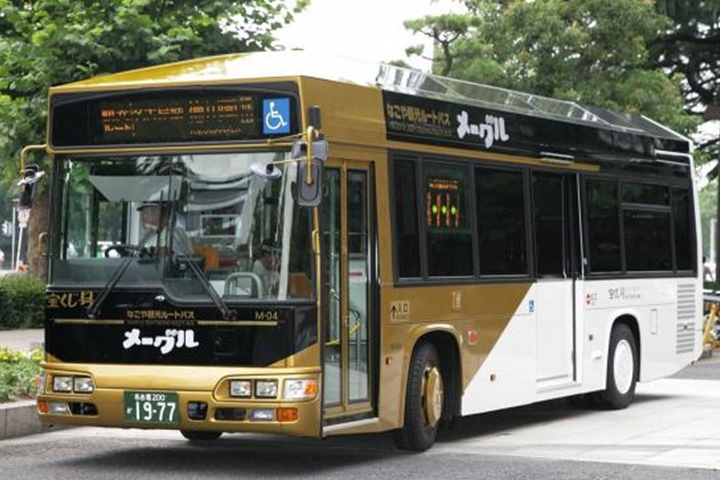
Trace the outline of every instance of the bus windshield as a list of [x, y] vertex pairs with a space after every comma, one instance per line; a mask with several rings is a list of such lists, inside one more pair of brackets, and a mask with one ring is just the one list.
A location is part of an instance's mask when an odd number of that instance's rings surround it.
[[[280, 179], [267, 179], [251, 174], [252, 163], [285, 160], [286, 152], [262, 152], [164, 156], [150, 156], [60, 159], [62, 201], [57, 203], [60, 233], [51, 264], [51, 281], [54, 286], [102, 288], [110, 284], [120, 287], [161, 287], [173, 298], [192, 301], [209, 300], [208, 283], [219, 296], [231, 301], [249, 299], [281, 300], [312, 298], [310, 228], [307, 210], [296, 206], [292, 193], [298, 167], [287, 163]], [[116, 282], [110, 280], [121, 270], [122, 277]]]

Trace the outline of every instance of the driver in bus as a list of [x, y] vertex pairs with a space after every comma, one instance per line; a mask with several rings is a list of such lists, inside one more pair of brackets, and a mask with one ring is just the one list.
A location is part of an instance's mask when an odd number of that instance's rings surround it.
[[280, 254], [281, 250], [274, 241], [267, 239], [261, 243], [259, 257], [253, 262], [253, 272], [259, 276], [263, 283], [267, 295], [273, 295], [277, 293], [279, 281]]
[[[146, 202], [138, 208], [141, 214], [141, 222], [146, 231], [155, 235], [159, 232], [163, 232], [168, 226], [168, 212], [163, 210], [160, 204], [156, 202]], [[173, 242], [172, 247], [174, 253], [184, 255], [192, 255], [194, 252], [192, 241], [183, 227], [176, 224], [173, 229]], [[162, 247], [160, 244], [155, 247]], [[149, 243], [152, 245], [152, 239]]]

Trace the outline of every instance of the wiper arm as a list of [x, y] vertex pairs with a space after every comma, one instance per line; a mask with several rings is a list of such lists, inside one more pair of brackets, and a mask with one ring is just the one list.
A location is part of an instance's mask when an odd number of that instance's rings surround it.
[[[229, 309], [229, 308], [222, 298], [218, 295], [204, 271], [202, 270], [190, 255], [187, 255], [187, 264], [198, 279], [203, 287], [211, 298], [213, 302], [221, 313], [225, 320], [230, 320], [235, 318], [235, 312]], [[178, 239], [183, 243], [183, 247], [188, 252], [192, 250], [183, 237], [178, 236], [177, 241]], [[171, 235], [174, 235], [174, 231], [171, 231]]]
[[[213, 287], [205, 273], [189, 255], [187, 255], [187, 264], [193, 272], [216, 306], [225, 320], [234, 319], [235, 313], [229, 309], [227, 305], [217, 293]], [[167, 253], [172, 255], [173, 245], [176, 240], [180, 240], [185, 251], [189, 253], [193, 251], [192, 247], [188, 243], [185, 237], [178, 235], [176, 239], [175, 230], [175, 205], [173, 201], [170, 205], [168, 232], [168, 244], [169, 248]]]
[[[107, 298], [110, 292], [113, 290], [129, 267], [135, 257], [130, 256], [124, 259], [123, 263], [117, 268], [112, 276], [103, 288], [97, 299], [88, 307], [87, 311], [88, 317], [94, 319], [96, 318], [101, 306]], [[153, 235], [153, 231], [148, 231], [136, 248], [140, 251]]]

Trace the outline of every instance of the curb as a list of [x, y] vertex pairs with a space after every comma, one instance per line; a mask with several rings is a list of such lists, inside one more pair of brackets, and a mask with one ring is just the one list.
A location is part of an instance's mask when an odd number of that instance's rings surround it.
[[30, 435], [49, 431], [50, 427], [42, 424], [37, 413], [35, 400], [26, 400], [4, 404], [0, 404], [0, 441], [6, 439]]

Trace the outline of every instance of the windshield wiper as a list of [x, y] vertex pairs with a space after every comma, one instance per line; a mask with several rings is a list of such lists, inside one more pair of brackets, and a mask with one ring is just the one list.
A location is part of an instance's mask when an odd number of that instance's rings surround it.
[[[130, 256], [124, 259], [123, 263], [119, 266], [103, 288], [97, 299], [88, 307], [87, 312], [89, 318], [95, 319], [101, 306], [107, 298], [110, 292], [113, 290], [129, 267], [135, 257]], [[153, 235], [154, 231], [148, 231], [136, 248], [138, 252], [140, 251]]]
[[[204, 271], [202, 270], [190, 255], [185, 255], [186, 259], [186, 263], [193, 272], [220, 312], [225, 320], [231, 320], [235, 318], [235, 312], [229, 309], [229, 308], [222, 298], [218, 295]], [[185, 239], [178, 235], [177, 239], [183, 243], [183, 248], [188, 252], [192, 251], [191, 246], [186, 243]], [[171, 239], [175, 240], [174, 229], [171, 225], [169, 234]]]
[[[217, 293], [213, 287], [205, 273], [198, 265], [191, 256], [193, 250], [192, 246], [188, 244], [186, 237], [181, 235], [175, 235], [175, 202], [170, 204], [168, 232], [168, 254], [172, 255], [176, 239], [182, 243], [182, 248], [189, 254], [186, 255], [186, 262], [216, 306], [225, 320], [230, 320], [235, 318], [235, 313], [229, 309], [227, 305]], [[161, 225], [164, 224], [163, 212], [161, 210]]]

